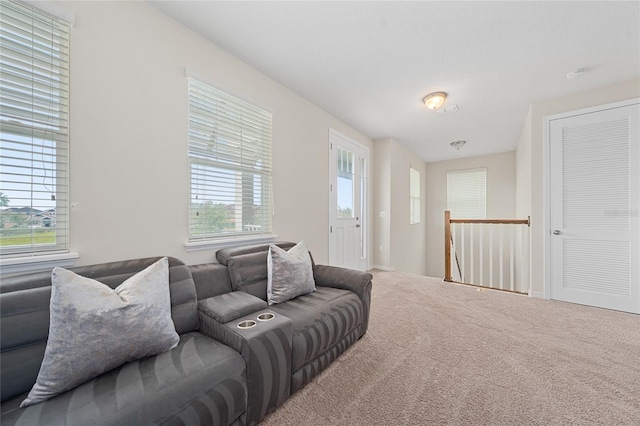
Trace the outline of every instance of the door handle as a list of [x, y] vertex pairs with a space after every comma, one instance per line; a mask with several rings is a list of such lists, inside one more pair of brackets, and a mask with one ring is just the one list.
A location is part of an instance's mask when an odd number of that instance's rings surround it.
[[554, 230], [553, 233], [553, 235], [560, 235], [561, 233], [561, 231], [559, 230]]
[[362, 226], [360, 224], [356, 224], [355, 226], [356, 228], [360, 228]]

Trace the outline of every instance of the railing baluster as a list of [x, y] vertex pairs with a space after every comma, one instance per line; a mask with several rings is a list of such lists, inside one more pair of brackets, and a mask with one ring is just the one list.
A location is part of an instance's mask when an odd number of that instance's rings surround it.
[[513, 291], [515, 290], [515, 283], [514, 252], [515, 247], [514, 238], [514, 230], [513, 225], [508, 225], [509, 229], [510, 241], [509, 249], [510, 257], [510, 290]]
[[523, 252], [525, 257], [523, 271], [524, 278], [525, 282], [525, 286], [523, 291], [529, 292], [531, 285], [530, 278], [531, 274], [530, 267], [530, 254], [529, 250], [530, 244], [530, 228], [528, 225], [526, 229], [523, 227], [525, 235], [525, 242], [523, 245]]
[[523, 292], [527, 291], [526, 283], [526, 279], [525, 252], [525, 228], [521, 226], [520, 231], [520, 242], [521, 240], [520, 248], [521, 246], [520, 255], [520, 266], [519, 270], [520, 274], [520, 278], [518, 284], [518, 291]]
[[500, 289], [504, 289], [504, 279], [503, 252], [503, 228], [501, 225], [499, 228], [499, 277]]
[[461, 228], [461, 245], [460, 266], [460, 277], [462, 282], [465, 282], [465, 279], [464, 279], [466, 271], [465, 268], [465, 225], [466, 224], [462, 223], [460, 224]]
[[452, 280], [457, 282], [457, 277], [456, 272], [458, 267], [457, 252], [458, 248], [457, 239], [457, 224], [451, 224], [452, 236], [452, 253], [451, 266]]
[[493, 274], [493, 238], [494, 240], [493, 233], [493, 228], [491, 225], [489, 228], [489, 245], [490, 243], [489, 252], [489, 258], [490, 256], [489, 265], [489, 287], [493, 287], [493, 281], [494, 283]]
[[473, 283], [474, 281], [474, 235], [475, 231], [473, 226], [470, 226], [470, 233], [469, 231], [470, 239], [469, 249], [470, 255], [470, 267], [469, 282]]
[[484, 248], [484, 237], [483, 239], [484, 232], [484, 228], [485, 228], [484, 224], [480, 224], [479, 227], [479, 234], [480, 240], [479, 247], [480, 245], [479, 257], [479, 261], [480, 277], [479, 284], [482, 285], [484, 284], [483, 262], [484, 262], [483, 258]]

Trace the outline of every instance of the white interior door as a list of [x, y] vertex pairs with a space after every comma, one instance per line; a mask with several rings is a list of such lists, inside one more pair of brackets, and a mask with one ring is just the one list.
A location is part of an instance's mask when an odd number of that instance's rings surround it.
[[367, 187], [368, 149], [331, 129], [329, 140], [330, 177], [329, 228], [329, 264], [353, 269], [364, 270], [368, 269], [367, 248]]
[[550, 120], [549, 130], [550, 262], [550, 298], [635, 313], [640, 313], [640, 171], [639, 104], [634, 104]]

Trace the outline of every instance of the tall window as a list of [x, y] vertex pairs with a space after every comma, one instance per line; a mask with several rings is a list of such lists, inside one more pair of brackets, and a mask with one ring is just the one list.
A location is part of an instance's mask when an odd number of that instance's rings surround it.
[[420, 172], [410, 167], [410, 192], [409, 190], [410, 198], [410, 224], [416, 224], [420, 223], [420, 219], [421, 213], [420, 209], [421, 201], [420, 192], [421, 194], [420, 181]]
[[451, 171], [447, 173], [447, 210], [451, 211], [452, 218], [467, 219], [486, 219], [486, 167], [479, 169], [474, 169], [455, 171]]
[[1, 1], [0, 6], [0, 152], [0, 254], [37, 253], [66, 250], [68, 246], [68, 122], [69, 96], [69, 24], [23, 2]]
[[189, 114], [188, 138], [191, 179], [191, 193], [189, 219], [189, 241], [194, 241], [230, 236], [271, 234], [272, 226], [271, 159], [272, 114], [190, 77], [188, 82]]

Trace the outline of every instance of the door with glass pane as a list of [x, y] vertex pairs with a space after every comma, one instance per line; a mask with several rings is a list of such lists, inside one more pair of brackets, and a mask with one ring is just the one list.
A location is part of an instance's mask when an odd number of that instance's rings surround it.
[[329, 138], [330, 168], [330, 201], [329, 224], [329, 261], [330, 265], [362, 270], [366, 270], [368, 266], [367, 251], [367, 230], [366, 209], [368, 154], [368, 149], [360, 145], [335, 131], [331, 129]]
[[550, 219], [550, 297], [554, 299], [629, 312], [640, 313], [640, 110], [638, 103], [619, 107], [607, 107], [597, 111], [556, 118], [549, 121]]

